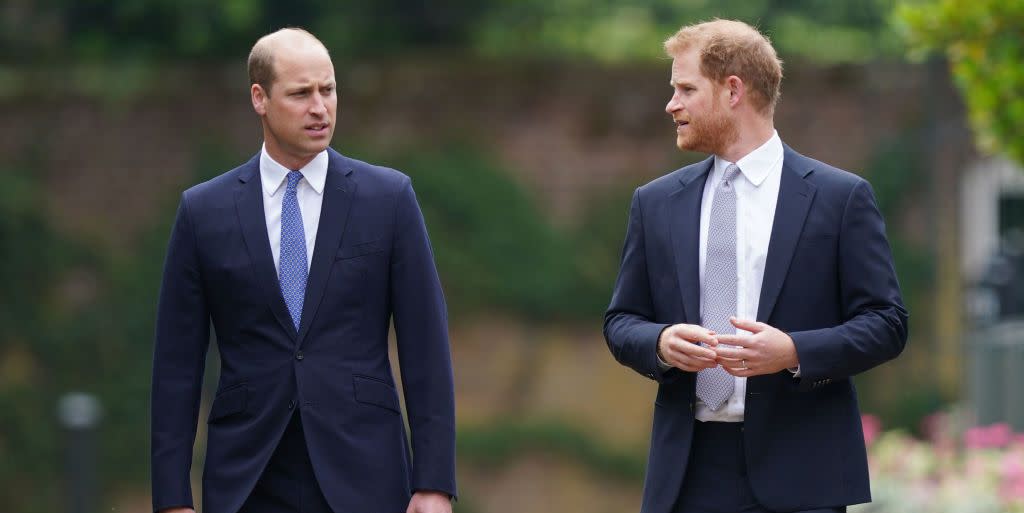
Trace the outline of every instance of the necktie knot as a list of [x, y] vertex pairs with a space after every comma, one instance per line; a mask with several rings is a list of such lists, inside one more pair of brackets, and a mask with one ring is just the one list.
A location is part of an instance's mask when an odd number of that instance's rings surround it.
[[741, 172], [740, 168], [735, 164], [730, 164], [726, 169], [723, 175], [722, 181], [722, 185], [726, 187], [730, 186], [735, 179]]
[[298, 183], [303, 177], [302, 173], [298, 171], [290, 171], [287, 176], [287, 189], [290, 191], [295, 191], [297, 187]]

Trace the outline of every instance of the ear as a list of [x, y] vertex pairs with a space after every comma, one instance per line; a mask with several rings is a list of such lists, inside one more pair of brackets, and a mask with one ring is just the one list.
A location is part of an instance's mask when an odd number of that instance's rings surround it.
[[745, 85], [741, 78], [735, 75], [731, 75], [725, 79], [725, 88], [728, 92], [729, 95], [728, 100], [729, 107], [735, 107], [745, 95]]
[[253, 84], [251, 87], [251, 98], [254, 109], [257, 114], [261, 116], [266, 114], [266, 103], [268, 96], [260, 84]]

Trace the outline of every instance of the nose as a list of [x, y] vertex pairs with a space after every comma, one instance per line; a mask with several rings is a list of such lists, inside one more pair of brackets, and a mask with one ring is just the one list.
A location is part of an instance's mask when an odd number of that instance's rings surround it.
[[326, 106], [324, 98], [319, 94], [312, 94], [312, 102], [310, 106], [310, 113], [318, 117], [326, 114]]
[[681, 104], [677, 94], [673, 94], [672, 96], [666, 105], [665, 110], [670, 116], [676, 111], [681, 109]]

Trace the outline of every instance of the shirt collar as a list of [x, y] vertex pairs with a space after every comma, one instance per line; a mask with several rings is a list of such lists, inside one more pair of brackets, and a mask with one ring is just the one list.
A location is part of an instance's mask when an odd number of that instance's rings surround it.
[[[261, 151], [260, 170], [261, 179], [264, 189], [269, 196], [274, 196], [286, 180], [287, 175], [291, 170], [276, 162], [268, 153], [264, 144]], [[322, 194], [325, 185], [328, 163], [327, 151], [325, 150], [318, 154], [307, 164], [299, 170], [308, 183], [317, 194]]]
[[[736, 162], [742, 174], [756, 187], [761, 185], [783, 157], [784, 153], [782, 143], [777, 131], [773, 130], [773, 135], [763, 144]], [[716, 155], [713, 172], [717, 176], [721, 176], [725, 169], [732, 163]]]

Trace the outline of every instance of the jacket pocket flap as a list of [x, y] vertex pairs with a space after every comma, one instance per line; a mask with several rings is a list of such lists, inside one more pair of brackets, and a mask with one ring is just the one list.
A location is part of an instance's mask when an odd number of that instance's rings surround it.
[[231, 415], [245, 411], [247, 404], [247, 387], [245, 383], [229, 387], [216, 396], [210, 411], [208, 421], [213, 421]]
[[366, 376], [356, 375], [353, 378], [354, 393], [356, 401], [381, 407], [399, 413], [400, 411], [396, 390], [389, 384], [379, 379]]
[[374, 253], [378, 253], [382, 251], [377, 240], [376, 240], [340, 247], [336, 255], [336, 259], [347, 259]]

